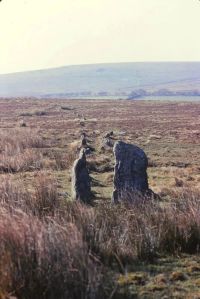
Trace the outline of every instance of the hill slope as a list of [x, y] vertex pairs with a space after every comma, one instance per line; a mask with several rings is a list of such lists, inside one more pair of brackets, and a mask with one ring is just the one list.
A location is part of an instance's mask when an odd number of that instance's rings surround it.
[[146, 92], [158, 92], [166, 88], [169, 91], [181, 91], [189, 90], [193, 93], [196, 89], [200, 93], [200, 62], [196, 62], [188, 63], [180, 62], [178, 63], [127, 63], [105, 64], [100, 64], [76, 66], [70, 66], [51, 69], [0, 75], [0, 97], [30, 96], [45, 97], [64, 97], [68, 98], [113, 96], [114, 97], [129, 97], [140, 89]]

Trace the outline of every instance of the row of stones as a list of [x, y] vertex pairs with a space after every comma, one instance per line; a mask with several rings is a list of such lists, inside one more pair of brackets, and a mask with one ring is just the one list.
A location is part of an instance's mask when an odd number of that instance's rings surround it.
[[[146, 155], [143, 150], [138, 147], [137, 146], [120, 141], [118, 141], [114, 144], [113, 151], [115, 157], [114, 178], [113, 185], [114, 183], [114, 190], [112, 196], [112, 202], [116, 203], [122, 200], [128, 199], [129, 201], [134, 199], [134, 193], [139, 192], [142, 194], [146, 194], [151, 191], [149, 190], [147, 172], [148, 160]], [[79, 200], [87, 204], [91, 204], [92, 198], [91, 185], [91, 181], [89, 173], [87, 166], [86, 153], [86, 149], [82, 148], [80, 152], [79, 158], [75, 160], [72, 171], [72, 198], [75, 200]], [[82, 140], [83, 140], [82, 145], [86, 145], [85, 135]]]

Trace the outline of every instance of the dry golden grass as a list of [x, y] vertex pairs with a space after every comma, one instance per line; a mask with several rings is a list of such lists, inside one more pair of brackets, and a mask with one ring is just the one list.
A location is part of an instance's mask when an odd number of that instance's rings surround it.
[[[200, 274], [198, 257], [200, 242], [200, 170], [199, 165], [200, 145], [199, 141], [200, 131], [200, 103], [124, 101], [84, 101], [19, 99], [0, 99], [0, 256], [0, 299], [15, 295], [18, 299], [89, 298], [131, 298], [135, 296], [142, 298], [161, 298], [168, 295], [172, 297], [182, 298], [191, 294], [198, 294]], [[137, 145], [143, 148], [149, 157], [149, 167], [148, 171], [150, 187], [161, 196], [160, 202], [136, 201], [135, 205], [110, 206], [114, 162], [111, 148], [102, 150], [103, 135], [109, 131], [114, 131], [113, 140], [123, 140]], [[85, 207], [78, 203], [70, 203], [70, 177], [72, 164], [77, 156], [81, 132], [86, 132], [90, 144], [95, 150], [88, 158], [88, 164], [92, 179], [92, 189], [95, 195], [95, 207]]]

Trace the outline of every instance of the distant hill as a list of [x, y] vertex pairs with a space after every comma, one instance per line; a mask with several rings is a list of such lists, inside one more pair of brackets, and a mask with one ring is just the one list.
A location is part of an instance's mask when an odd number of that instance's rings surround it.
[[26, 97], [33, 96], [38, 97], [81, 98], [103, 98], [107, 97], [126, 98], [135, 98], [147, 95], [170, 95], [178, 93], [180, 95], [200, 95], [200, 62], [185, 63], [183, 62], [173, 63], [124, 63], [69, 66], [51, 69], [0, 75], [0, 97], [17, 97], [22, 96]]

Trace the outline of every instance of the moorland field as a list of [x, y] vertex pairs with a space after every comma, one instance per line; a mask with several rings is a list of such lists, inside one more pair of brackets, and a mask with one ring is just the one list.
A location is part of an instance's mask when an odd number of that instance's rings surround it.
[[[0, 298], [36, 299], [73, 298], [116, 298], [200, 298], [200, 166], [199, 162], [200, 152], [200, 102], [163, 101], [91, 100], [64, 100], [54, 99], [44, 100], [16, 98], [0, 100], [0, 279]], [[121, 140], [142, 147], [149, 159], [148, 175], [150, 188], [160, 196], [154, 200], [136, 199], [133, 205], [126, 204], [110, 205], [113, 186], [113, 175], [114, 159], [111, 147], [103, 147], [103, 137], [108, 131], [113, 131], [113, 141]], [[87, 158], [89, 171], [92, 178], [93, 206], [87, 206], [78, 202], [71, 201], [71, 168], [77, 156], [82, 131], [86, 133], [90, 146], [95, 149]]]

